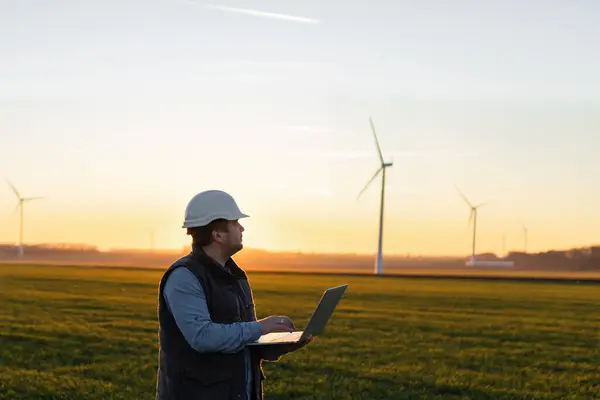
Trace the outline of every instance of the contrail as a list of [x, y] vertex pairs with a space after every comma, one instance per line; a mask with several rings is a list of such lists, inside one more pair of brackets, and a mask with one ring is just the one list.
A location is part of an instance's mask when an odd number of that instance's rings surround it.
[[276, 19], [285, 20], [309, 24], [317, 24], [321, 22], [320, 20], [309, 18], [295, 16], [283, 14], [267, 12], [249, 9], [245, 9], [225, 6], [214, 5], [206, 4], [202, 5], [202, 7], [212, 9], [219, 10], [227, 12], [245, 14], [260, 17]]

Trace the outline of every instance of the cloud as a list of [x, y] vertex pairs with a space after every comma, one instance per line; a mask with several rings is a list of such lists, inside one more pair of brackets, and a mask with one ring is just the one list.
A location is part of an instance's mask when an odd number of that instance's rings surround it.
[[[315, 61], [263, 61], [241, 60], [225, 60], [223, 61], [210, 62], [202, 63], [197, 65], [198, 71], [217, 75], [221, 79], [253, 83], [264, 82], [280, 82], [284, 84], [294, 84], [301, 81], [305, 81], [316, 82], [336, 78], [338, 69], [335, 64]], [[303, 87], [306, 89], [306, 82]]]
[[222, 65], [237, 68], [244, 68], [269, 69], [303, 69], [310, 68], [320, 70], [326, 69], [333, 70], [337, 65], [328, 62], [308, 61], [266, 61], [244, 60], [233, 60], [231, 61], [226, 61], [220, 65]]
[[313, 61], [265, 61], [243, 60], [222, 60], [224, 61], [206, 62], [197, 66], [203, 71], [250, 72], [265, 72], [270, 74], [282, 72], [305, 73], [317, 73], [322, 74], [327, 73], [329, 74], [338, 72], [338, 66], [332, 63]]
[[313, 195], [319, 197], [332, 197], [333, 193], [330, 189], [326, 188], [311, 188], [307, 190], [308, 194]]
[[302, 132], [318, 134], [327, 134], [332, 133], [335, 131], [332, 129], [321, 127], [313, 126], [299, 125], [295, 125], [293, 126], [288, 126], [287, 128], [291, 130]]
[[387, 193], [411, 194], [420, 193], [423, 191], [419, 188], [415, 187], [398, 187], [392, 186], [388, 187], [387, 184], [385, 189]]
[[287, 182], [282, 182], [277, 185], [278, 190], [286, 192], [291, 191], [296, 195], [312, 197], [331, 197], [334, 195], [333, 191], [328, 188], [324, 187], [299, 187], [292, 185]]
[[243, 60], [226, 60], [209, 63], [202, 63], [201, 66], [205, 68], [210, 68], [221, 69], [225, 68], [230, 69], [255, 69], [259, 70], [268, 69], [298, 69], [332, 67], [332, 64], [317, 62], [282, 61], [265, 61]]
[[[399, 152], [384, 152], [384, 159], [386, 160], [391, 159], [396, 157], [401, 158], [445, 158], [466, 157], [468, 158], [477, 157], [477, 153], [455, 153], [447, 152], [425, 151], [401, 151]], [[377, 154], [376, 151], [370, 152], [338, 152], [333, 151], [329, 152], [312, 152], [298, 153], [299, 156], [313, 158], [327, 158], [348, 159], [377, 158]]]
[[257, 10], [238, 8], [226, 6], [213, 5], [209, 4], [204, 4], [200, 7], [211, 9], [218, 10], [226, 12], [250, 15], [253, 16], [267, 18], [283, 20], [302, 23], [309, 24], [318, 24], [322, 21], [315, 19], [309, 18], [277, 13], [267, 12]]

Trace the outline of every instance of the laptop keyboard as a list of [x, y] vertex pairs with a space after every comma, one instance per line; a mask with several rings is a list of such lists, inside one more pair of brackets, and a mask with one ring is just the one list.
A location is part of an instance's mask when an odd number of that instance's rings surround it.
[[287, 332], [275, 333], [271, 333], [272, 337], [270, 337], [266, 340], [264, 340], [264, 342], [285, 341], [295, 341], [299, 340], [302, 335], [303, 331], [299, 331], [295, 332]]

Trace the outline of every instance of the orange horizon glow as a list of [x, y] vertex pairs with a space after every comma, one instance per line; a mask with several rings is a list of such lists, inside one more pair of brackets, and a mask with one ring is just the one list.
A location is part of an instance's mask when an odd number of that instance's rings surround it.
[[[25, 244], [50, 244], [69, 243], [95, 246], [102, 251], [124, 249], [166, 251], [180, 251], [190, 244], [191, 239], [178, 224], [180, 216], [165, 212], [154, 215], [142, 212], [130, 213], [123, 211], [100, 211], [93, 213], [66, 213], [50, 215], [42, 215], [32, 210], [25, 222]], [[245, 248], [275, 252], [360, 255], [367, 256], [376, 255], [377, 231], [377, 220], [363, 218], [356, 221], [332, 218], [320, 222], [283, 216], [271, 210], [255, 211], [253, 217], [240, 221], [245, 228], [244, 237]], [[471, 229], [463, 215], [453, 219], [410, 220], [399, 223], [389, 216], [384, 224], [384, 256], [402, 256], [467, 257], [471, 252]], [[596, 233], [592, 226], [578, 225], [579, 235], [569, 235], [569, 226], [548, 220], [544, 231], [544, 224], [534, 221], [528, 227], [528, 237], [527, 252], [531, 253], [593, 246], [600, 241], [589, 240]], [[483, 219], [483, 211], [480, 216], [476, 253], [493, 253], [502, 255], [504, 230], [493, 228], [499, 218], [491, 216]], [[524, 250], [524, 235], [516, 223], [512, 231], [506, 230], [504, 245], [504, 252]], [[16, 244], [18, 240], [18, 217], [13, 217], [11, 223], [0, 227], [0, 243]], [[169, 224], [170, 217], [177, 222]], [[34, 215], [37, 223], [33, 223]]]

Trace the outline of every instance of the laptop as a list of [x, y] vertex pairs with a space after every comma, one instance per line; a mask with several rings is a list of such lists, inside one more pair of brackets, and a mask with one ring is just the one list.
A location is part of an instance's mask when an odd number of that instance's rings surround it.
[[291, 344], [307, 340], [310, 335], [315, 336], [320, 335], [324, 330], [326, 325], [334, 311], [338, 303], [344, 294], [348, 285], [345, 284], [337, 287], [330, 288], [325, 291], [311, 317], [306, 327], [303, 331], [285, 332], [272, 332], [262, 336], [254, 342], [248, 343], [249, 345]]

